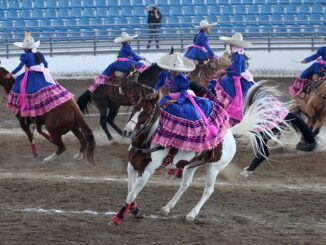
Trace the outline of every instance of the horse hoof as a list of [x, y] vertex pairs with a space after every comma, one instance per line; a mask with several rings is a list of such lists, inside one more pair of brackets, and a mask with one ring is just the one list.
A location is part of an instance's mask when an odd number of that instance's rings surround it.
[[168, 216], [170, 212], [169, 208], [165, 207], [163, 207], [162, 209], [161, 207], [161, 212], [163, 216], [167, 217]]
[[81, 152], [79, 152], [75, 154], [73, 158], [73, 161], [77, 162], [81, 161], [83, 157], [83, 153]]
[[43, 163], [46, 164], [53, 162], [58, 156], [56, 153], [54, 153], [49, 156], [45, 158], [44, 157]]
[[246, 169], [245, 169], [239, 174], [246, 178], [250, 176], [253, 172], [254, 171], [249, 171]]
[[308, 143], [300, 142], [296, 145], [296, 149], [300, 151], [307, 151], [305, 152], [313, 151], [316, 147], [316, 143]]
[[193, 222], [195, 219], [195, 217], [191, 215], [187, 215], [186, 218], [187, 221]]
[[119, 217], [118, 218], [116, 214], [115, 217], [114, 215], [111, 221], [111, 224], [113, 225], [117, 225], [115, 226], [121, 225], [122, 221]]

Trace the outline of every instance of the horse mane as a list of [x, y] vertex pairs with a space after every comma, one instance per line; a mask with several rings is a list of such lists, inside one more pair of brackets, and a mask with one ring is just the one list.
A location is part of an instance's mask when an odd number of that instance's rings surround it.
[[150, 67], [149, 67], [140, 74], [139, 73], [138, 80], [136, 80], [140, 83], [148, 86], [154, 88], [158, 78], [159, 73], [164, 70], [158, 66], [157, 63], [152, 63]]
[[[7, 94], [9, 93], [15, 81], [15, 79], [16, 78], [12, 77], [8, 79], [4, 77], [10, 72], [3, 67], [0, 67], [0, 85], [2, 85]], [[4, 83], [6, 82], [8, 81], [8, 83]]]

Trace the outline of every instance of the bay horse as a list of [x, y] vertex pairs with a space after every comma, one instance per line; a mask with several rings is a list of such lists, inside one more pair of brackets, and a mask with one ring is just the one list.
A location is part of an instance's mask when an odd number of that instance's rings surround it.
[[323, 124], [325, 120], [326, 114], [326, 76], [325, 76], [318, 79], [312, 80], [312, 82], [305, 86], [303, 90], [296, 96], [292, 99], [295, 101], [295, 112], [300, 114], [301, 113], [305, 114], [309, 118], [307, 123], [313, 131], [315, 135], [318, 135]]
[[[281, 143], [272, 130], [265, 126], [270, 122], [265, 113], [262, 113], [263, 110], [275, 114], [273, 106], [270, 106], [268, 96], [260, 96], [246, 109], [243, 121], [237, 125], [228, 129], [221, 143], [213, 149], [202, 153], [188, 152], [179, 150], [173, 160], [173, 164], [179, 167], [185, 166], [182, 181], [179, 189], [170, 202], [162, 208], [162, 212], [167, 215], [190, 185], [192, 181], [194, 174], [200, 166], [207, 163], [207, 171], [205, 188], [202, 197], [195, 207], [186, 215], [186, 219], [192, 221], [195, 219], [203, 205], [207, 201], [214, 190], [214, 186], [217, 175], [221, 171], [230, 163], [236, 152], [236, 144], [234, 135], [241, 136], [247, 136], [254, 142], [253, 147], [259, 152], [258, 145], [262, 144], [263, 140], [257, 130], [261, 130], [277, 143]], [[119, 211], [112, 219], [112, 223], [119, 225], [129, 211], [136, 217], [140, 217], [140, 211], [136, 201], [137, 197], [155, 171], [161, 166], [162, 162], [170, 151], [170, 147], [165, 148], [151, 143], [152, 138], [159, 124], [160, 107], [158, 103], [159, 97], [157, 93], [150, 95], [143, 95], [134, 107], [130, 118], [124, 130], [126, 134], [132, 135], [132, 139], [128, 154], [129, 160], [127, 169], [128, 173], [128, 195], [125, 203]], [[252, 90], [248, 95], [249, 99], [255, 97], [257, 90]], [[279, 131], [283, 133], [283, 129], [276, 125]]]
[[[38, 150], [34, 138], [33, 132], [30, 125], [34, 125], [39, 133], [53, 144], [57, 146], [57, 151], [42, 160], [45, 163], [49, 163], [55, 160], [60, 154], [64, 152], [66, 148], [62, 140], [62, 135], [63, 135], [70, 131], [76, 136], [80, 143], [80, 147], [79, 152], [74, 155], [74, 161], [80, 161], [84, 155], [91, 164], [94, 164], [94, 160], [93, 156], [95, 147], [95, 140], [92, 131], [87, 124], [75, 101], [71, 99], [41, 116], [38, 116], [34, 118], [22, 117], [18, 114], [16, 116], [22, 129], [26, 134], [31, 145], [32, 152], [35, 158], [38, 156]], [[1, 66], [0, 69], [0, 84], [8, 95], [11, 90], [15, 81], [14, 77], [6, 78], [6, 76], [9, 72]], [[49, 133], [43, 132], [42, 126], [43, 124]]]
[[141, 92], [144, 90], [148, 92], [152, 91], [158, 78], [159, 73], [163, 70], [154, 62], [150, 67], [138, 75], [137, 82], [132, 82], [131, 85], [130, 93], [120, 93], [121, 85], [117, 85], [111, 84], [100, 85], [93, 93], [87, 90], [77, 99], [77, 103], [80, 109], [84, 113], [88, 114], [88, 104], [94, 103], [99, 111], [100, 115], [100, 125], [104, 131], [109, 141], [111, 141], [113, 138], [107, 127], [107, 123], [120, 135], [122, 135], [122, 130], [116, 125], [114, 121], [118, 113], [120, 106], [133, 106], [135, 102], [139, 100]]

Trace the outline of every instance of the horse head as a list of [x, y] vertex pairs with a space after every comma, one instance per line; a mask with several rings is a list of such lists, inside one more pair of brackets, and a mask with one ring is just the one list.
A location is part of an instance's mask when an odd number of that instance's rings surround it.
[[138, 82], [147, 86], [154, 88], [155, 85], [158, 79], [158, 76], [161, 71], [163, 71], [163, 69], [159, 67], [156, 63], [152, 63], [150, 67], [149, 67], [140, 74], [139, 74], [137, 82]]
[[8, 78], [6, 77], [9, 72], [4, 68], [2, 67], [0, 67], [0, 85], [3, 87], [7, 94], [9, 93], [12, 87], [15, 80], [13, 77]]
[[142, 94], [136, 105], [134, 107], [130, 117], [123, 131], [123, 136], [128, 137], [130, 137], [134, 131], [140, 130], [153, 125], [158, 117], [159, 115], [159, 108], [157, 104], [157, 103], [159, 99], [159, 95], [158, 93], [146, 94], [143, 91]]

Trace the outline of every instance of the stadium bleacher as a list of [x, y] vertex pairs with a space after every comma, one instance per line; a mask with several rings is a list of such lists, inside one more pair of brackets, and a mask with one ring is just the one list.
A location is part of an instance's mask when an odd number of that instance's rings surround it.
[[[14, 0], [8, 1], [4, 0], [0, 0], [0, 32], [9, 32], [21, 31], [25, 28], [32, 29], [37, 26], [64, 36], [60, 31], [63, 27], [67, 32], [71, 32], [79, 28], [79, 25], [83, 25], [83, 30], [98, 30], [103, 25], [117, 24], [128, 25], [123, 28], [129, 29], [140, 28], [137, 25], [146, 23], [146, 16], [145, 7], [152, 4], [158, 4], [163, 15], [163, 26], [181, 26], [188, 27], [197, 25], [199, 20], [205, 18], [209, 20], [218, 21], [220, 28], [233, 28], [233, 30], [241, 30], [247, 33], [251, 30], [265, 30], [269, 27], [274, 27], [286, 36], [287, 30], [301, 29], [302, 34], [305, 30], [324, 30], [326, 11], [326, 0]], [[89, 35], [86, 31], [83, 35]], [[318, 33], [322, 36], [326, 33]], [[115, 26], [111, 29], [117, 29]], [[188, 23], [184, 25], [181, 23]]]

